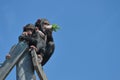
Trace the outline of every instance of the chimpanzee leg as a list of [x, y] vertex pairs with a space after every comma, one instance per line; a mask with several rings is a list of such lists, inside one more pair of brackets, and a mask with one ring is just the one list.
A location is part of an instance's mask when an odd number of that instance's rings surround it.
[[52, 55], [54, 51], [55, 47], [55, 46], [54, 42], [50, 41], [46, 46], [46, 48], [45, 53], [43, 57], [42, 66], [45, 65]]

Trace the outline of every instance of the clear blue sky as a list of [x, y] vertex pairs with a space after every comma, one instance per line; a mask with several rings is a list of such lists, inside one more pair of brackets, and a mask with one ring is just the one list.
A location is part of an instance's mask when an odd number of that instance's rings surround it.
[[[57, 23], [61, 28], [62, 29], [57, 32], [53, 33], [56, 46], [55, 52], [49, 61], [44, 67], [45, 73], [47, 74], [48, 80], [120, 80], [120, 0], [1, 0], [0, 3], [0, 57], [0, 62], [3, 62], [5, 60], [5, 56], [9, 51], [12, 45], [17, 43], [18, 41], [18, 37], [22, 32], [22, 30], [23, 26], [29, 23], [34, 23], [39, 18], [47, 18], [51, 23]], [[9, 76], [8, 76], [6, 80], [16, 80], [15, 77], [15, 68]]]

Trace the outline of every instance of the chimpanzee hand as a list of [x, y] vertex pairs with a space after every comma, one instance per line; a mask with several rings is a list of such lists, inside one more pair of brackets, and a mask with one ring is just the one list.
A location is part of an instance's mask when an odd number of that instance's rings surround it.
[[31, 49], [35, 49], [36, 53], [38, 50], [34, 45], [31, 45], [30, 47], [30, 51]]
[[22, 35], [28, 36], [28, 32], [23, 32]]
[[21, 35], [20, 37], [19, 35], [19, 39], [20, 41], [27, 40], [25, 41], [30, 41], [30, 37], [28, 36]]
[[9, 55], [8, 53], [6, 56], [6, 59], [10, 59], [11, 57], [10, 53]]

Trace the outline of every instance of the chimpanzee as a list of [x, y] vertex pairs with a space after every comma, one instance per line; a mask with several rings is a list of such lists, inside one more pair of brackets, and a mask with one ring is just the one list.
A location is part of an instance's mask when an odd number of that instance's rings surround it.
[[[45, 50], [45, 46], [46, 44], [44, 40], [43, 38], [42, 40], [42, 38], [36, 30], [34, 25], [32, 24], [28, 24], [23, 27], [23, 31], [21, 35], [19, 37], [19, 42], [22, 41], [26, 41], [28, 43], [29, 47], [30, 48], [34, 48], [35, 49], [37, 54], [40, 54], [40, 51], [42, 54]], [[8, 54], [6, 55], [6, 59], [8, 59], [12, 57], [10, 56], [12, 55]], [[42, 59], [41, 55], [40, 58]], [[42, 51], [43, 51], [43, 52], [42, 53]]]
[[[32, 24], [28, 24], [23, 28], [23, 32], [22, 35], [19, 36], [19, 41], [26, 41], [28, 44], [30, 48], [34, 48], [35, 49], [37, 54], [41, 54], [39, 57], [40, 60], [41, 59], [40, 61], [39, 59], [40, 62], [41, 63], [42, 62], [42, 55], [41, 57], [42, 53], [44, 53], [45, 49], [44, 49], [46, 44], [44, 40], [40, 35], [38, 31], [36, 30], [34, 25]], [[16, 65], [17, 77], [16, 76], [17, 80], [34, 80], [35, 77], [34, 72], [34, 67], [33, 66], [31, 54], [28, 54], [31, 52], [29, 51], [25, 54], [24, 55], [19, 61], [18, 61]]]
[[41, 66], [44, 66], [50, 58], [52, 55], [54, 51], [55, 47], [55, 46], [52, 34], [53, 30], [51, 29], [47, 29], [46, 26], [50, 25], [49, 21], [47, 19], [41, 18], [43, 19], [38, 19], [35, 23], [35, 27], [45, 35], [46, 46], [45, 49], [44, 55], [42, 56], [43, 58], [43, 60], [41, 64], [43, 65]]
[[[35, 49], [37, 54], [38, 54], [39, 62], [40, 63], [41, 63], [43, 58], [41, 57], [44, 55], [45, 51], [46, 42], [45, 41], [45, 37], [40, 35], [38, 31], [39, 30], [36, 30], [35, 26], [32, 24], [27, 24], [23, 29], [23, 34], [19, 36], [19, 41], [23, 41], [23, 40], [27, 41], [30, 48], [34, 48]], [[40, 55], [39, 56], [39, 54], [40, 54]]]

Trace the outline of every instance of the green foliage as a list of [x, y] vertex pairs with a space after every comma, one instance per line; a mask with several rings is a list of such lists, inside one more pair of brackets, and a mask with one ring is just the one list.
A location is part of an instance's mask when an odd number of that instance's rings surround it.
[[60, 29], [60, 27], [56, 24], [52, 24], [52, 30], [56, 32], [56, 31]]

